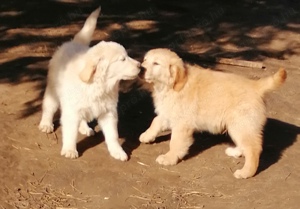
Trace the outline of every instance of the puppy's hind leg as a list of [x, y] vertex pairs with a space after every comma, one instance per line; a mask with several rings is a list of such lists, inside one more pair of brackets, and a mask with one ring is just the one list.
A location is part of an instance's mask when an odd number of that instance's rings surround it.
[[239, 179], [243, 178], [244, 179], [254, 176], [257, 170], [259, 164], [259, 160], [262, 149], [262, 137], [260, 133], [251, 132], [243, 130], [228, 128], [228, 130], [229, 134], [237, 146], [235, 153], [236, 155], [237, 150], [242, 152], [242, 153], [245, 157], [245, 163], [242, 169], [237, 170], [234, 172], [234, 176]]
[[93, 129], [89, 127], [86, 120], [81, 120], [78, 131], [83, 135], [89, 136], [93, 136], [95, 133]]
[[118, 135], [117, 124], [117, 114], [109, 113], [105, 115], [98, 119], [98, 124], [101, 126], [105, 139], [109, 152], [111, 156], [118, 160], [125, 161], [129, 158], [122, 148], [118, 141], [119, 137]]
[[182, 159], [188, 152], [190, 146], [192, 145], [193, 141], [193, 130], [188, 128], [181, 127], [177, 127], [172, 129], [172, 134], [170, 144], [170, 150], [166, 154], [158, 156], [156, 160], [157, 163], [164, 165], [174, 165], [178, 163], [178, 161]]
[[49, 133], [53, 132], [54, 128], [53, 121], [53, 117], [55, 113], [58, 109], [59, 105], [59, 101], [57, 96], [54, 91], [54, 90], [47, 86], [44, 97], [42, 107], [42, 118], [39, 125], [39, 129], [43, 132]]
[[242, 152], [239, 147], [235, 146], [237, 147], [228, 147], [225, 151], [225, 153], [229, 156], [236, 158], [237, 158], [241, 157], [243, 153]]
[[78, 130], [80, 121], [78, 114], [75, 112], [69, 111], [72, 109], [68, 107], [63, 107], [65, 108], [62, 108], [61, 122], [62, 126], [62, 138], [63, 144], [61, 152], [61, 155], [65, 156], [65, 157], [73, 159], [78, 157], [78, 153], [76, 147], [77, 138], [78, 134]]

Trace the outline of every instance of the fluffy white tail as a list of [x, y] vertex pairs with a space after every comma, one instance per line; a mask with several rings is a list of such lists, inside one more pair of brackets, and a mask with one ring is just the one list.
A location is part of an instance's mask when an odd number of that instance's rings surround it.
[[260, 79], [257, 81], [256, 82], [257, 90], [261, 93], [259, 94], [263, 95], [268, 92], [276, 89], [284, 83], [287, 77], [287, 73], [286, 73], [285, 69], [281, 68], [273, 75], [265, 78]]
[[101, 9], [101, 7], [99, 7], [99, 8], [92, 12], [86, 20], [84, 25], [82, 29], [77, 33], [72, 41], [78, 43], [86, 45], [89, 45], [91, 41], [92, 37], [93, 34], [96, 27], [97, 21], [97, 19], [100, 13]]

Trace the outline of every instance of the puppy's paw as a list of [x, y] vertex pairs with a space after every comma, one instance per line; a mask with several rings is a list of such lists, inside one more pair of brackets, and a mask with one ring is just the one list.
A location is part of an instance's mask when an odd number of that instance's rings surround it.
[[80, 126], [78, 130], [79, 130], [79, 131], [82, 135], [91, 136], [95, 135], [95, 133], [93, 129], [89, 127], [84, 127]]
[[68, 150], [64, 149], [61, 150], [61, 155], [66, 157], [67, 158], [73, 159], [78, 158], [78, 154], [77, 150], [73, 150], [69, 149]]
[[39, 125], [39, 130], [45, 133], [52, 133], [54, 130], [54, 125], [51, 123], [48, 124], [44, 123], [41, 122]]
[[109, 152], [112, 157], [118, 160], [125, 161], [129, 160], [128, 159], [128, 156], [127, 155], [121, 147], [117, 147], [119, 148], [110, 149]]
[[225, 151], [226, 155], [230, 156], [231, 157], [238, 158], [242, 156], [242, 151], [237, 147], [228, 147]]
[[153, 137], [148, 134], [146, 133], [148, 132], [145, 132], [141, 134], [139, 138], [139, 141], [143, 143], [150, 143], [154, 141], [155, 141], [155, 137]]
[[239, 169], [235, 171], [233, 175], [234, 175], [235, 178], [240, 179], [246, 179], [250, 177], [251, 177], [253, 176], [248, 174], [250, 173], [246, 172], [245, 172], [241, 169]]
[[176, 165], [178, 162], [178, 157], [176, 156], [171, 155], [167, 153], [168, 154], [160, 155], [157, 157], [156, 162], [162, 165]]

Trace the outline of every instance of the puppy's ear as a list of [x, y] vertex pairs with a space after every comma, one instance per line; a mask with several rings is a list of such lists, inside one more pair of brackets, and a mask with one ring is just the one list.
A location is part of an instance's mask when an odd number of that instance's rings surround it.
[[87, 61], [83, 70], [80, 72], [79, 76], [82, 81], [86, 83], [89, 83], [91, 80], [96, 71], [96, 69], [97, 65], [95, 63], [91, 61]]
[[173, 88], [175, 91], [180, 91], [184, 86], [187, 80], [187, 72], [184, 66], [182, 65], [177, 65], [175, 64], [170, 66], [171, 77], [174, 79], [174, 83]]

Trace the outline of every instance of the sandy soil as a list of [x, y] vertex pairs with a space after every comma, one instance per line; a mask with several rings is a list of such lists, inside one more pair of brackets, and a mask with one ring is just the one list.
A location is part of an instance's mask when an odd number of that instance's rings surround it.
[[[189, 1], [129, 0], [97, 1], [11, 0], [0, 3], [0, 130], [1, 134], [0, 141], [0, 208], [44, 208], [77, 208], [100, 209], [133, 208], [183, 208], [231, 208], [299, 208], [300, 200], [300, 165], [298, 159], [300, 155], [300, 82], [300, 14], [300, 4], [293, 0], [258, 1], [254, 0], [228, 1], [215, 0], [207, 1]], [[235, 170], [243, 165], [244, 159], [233, 159], [226, 156], [224, 152], [230, 141], [226, 135], [213, 136], [207, 133], [195, 133], [196, 140], [188, 157], [178, 165], [167, 167], [156, 164], [155, 160], [158, 155], [168, 150], [169, 136], [159, 138], [155, 144], [147, 145], [138, 143], [138, 137], [149, 125], [154, 116], [152, 102], [149, 93], [135, 89], [128, 93], [120, 93], [119, 112], [119, 132], [124, 149], [130, 156], [129, 162], [119, 162], [109, 156], [101, 131], [92, 137], [81, 136], [78, 142], [79, 158], [75, 160], [66, 159], [60, 156], [61, 142], [61, 128], [57, 117], [55, 134], [40, 133], [37, 127], [41, 114], [41, 104], [47, 72], [47, 64], [54, 50], [78, 31], [88, 14], [101, 4], [103, 13], [99, 20], [93, 44], [101, 40], [111, 40], [119, 42], [127, 48], [130, 55], [140, 60], [148, 49], [159, 47], [171, 48], [181, 54], [185, 60], [216, 70], [229, 71], [252, 78], [258, 78], [272, 74], [281, 66], [285, 67], [288, 73], [287, 83], [277, 91], [269, 94], [266, 99], [269, 118], [264, 131], [264, 147], [257, 176], [246, 180], [237, 180], [232, 175]], [[260, 69], [222, 65], [206, 61], [216, 57], [233, 58], [263, 62], [266, 68]]]

